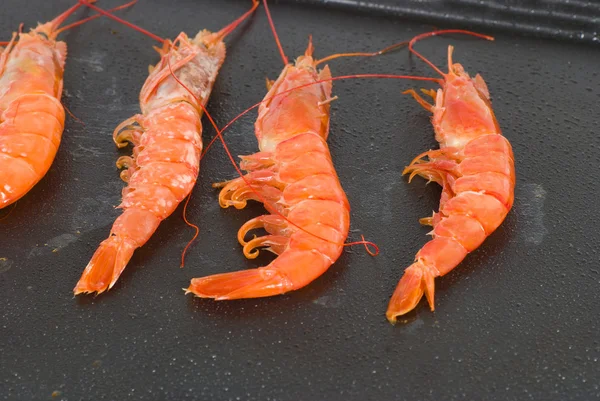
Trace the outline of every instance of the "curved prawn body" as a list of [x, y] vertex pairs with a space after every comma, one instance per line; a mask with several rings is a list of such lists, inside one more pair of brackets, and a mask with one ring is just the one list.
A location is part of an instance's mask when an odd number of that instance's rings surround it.
[[[166, 42], [162, 49], [157, 49], [161, 55], [161, 61], [155, 66], [150, 68], [150, 73], [140, 93], [141, 114], [134, 116], [120, 124], [114, 132], [113, 137], [118, 147], [126, 147], [128, 142], [134, 145], [132, 157], [124, 156], [117, 161], [117, 167], [128, 167], [121, 174], [121, 178], [129, 184], [124, 188], [122, 202], [118, 207], [124, 210], [114, 223], [109, 237], [102, 242], [84, 271], [74, 290], [74, 294], [98, 292], [102, 293], [113, 286], [129, 261], [135, 249], [143, 246], [157, 229], [161, 221], [168, 217], [191, 191], [197, 181], [202, 143], [201, 106], [207, 103], [220, 68], [225, 59], [226, 51], [223, 39], [242, 19], [238, 19], [232, 24], [218, 32], [201, 31], [192, 39], [182, 32], [173, 43]], [[259, 4], [254, 2], [254, 7], [248, 14]]]
[[[244, 208], [248, 200], [262, 201], [270, 213], [250, 220], [239, 229], [238, 238], [246, 257], [252, 259], [258, 255], [258, 248], [263, 248], [279, 256], [266, 266], [246, 270], [193, 279], [188, 291], [199, 297], [225, 300], [273, 296], [304, 287], [325, 272], [339, 257], [349, 230], [349, 205], [334, 168], [326, 141], [329, 129], [329, 105], [332, 86], [331, 81], [318, 83], [285, 93], [293, 88], [331, 78], [329, 67], [317, 72], [315, 61], [312, 57], [313, 48], [310, 43], [305, 55], [297, 59], [294, 65], [288, 63], [275, 83], [269, 82], [270, 89], [259, 109], [255, 130], [260, 152], [242, 157], [241, 168], [248, 172], [245, 176], [214, 186], [223, 188], [218, 196], [221, 207]], [[264, 228], [269, 234], [246, 242], [246, 233], [257, 228]]]
[[28, 33], [13, 34], [12, 39], [0, 54], [0, 209], [9, 205], [22, 197], [43, 178], [51, 166], [60, 144], [64, 127], [65, 113], [60, 100], [62, 92], [64, 67], [67, 54], [66, 42], [56, 40], [59, 25], [80, 6], [76, 5], [49, 22], [39, 25]]
[[442, 88], [435, 91], [422, 90], [436, 101], [434, 105], [428, 103], [413, 90], [408, 91], [420, 104], [433, 113], [432, 122], [440, 149], [428, 151], [416, 157], [402, 174], [410, 174], [410, 179], [417, 175], [439, 184], [443, 187], [439, 211], [429, 218], [420, 219], [422, 224], [433, 226], [432, 239], [419, 250], [412, 265], [406, 269], [390, 301], [386, 315], [389, 321], [394, 323], [398, 317], [414, 309], [425, 293], [430, 309], [434, 311], [434, 279], [447, 273], [457, 266], [469, 253], [477, 248], [503, 221], [513, 205], [515, 181], [514, 158], [510, 142], [502, 135], [491, 106], [487, 85], [479, 74], [471, 79], [460, 64], [452, 62], [452, 45], [448, 51], [448, 73], [443, 75]]

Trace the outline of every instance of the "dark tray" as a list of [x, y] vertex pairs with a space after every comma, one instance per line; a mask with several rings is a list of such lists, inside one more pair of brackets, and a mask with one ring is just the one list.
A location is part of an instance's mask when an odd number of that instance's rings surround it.
[[[188, 254], [186, 268], [178, 269], [181, 251], [194, 232], [183, 223], [180, 210], [163, 223], [148, 244], [137, 252], [113, 290], [99, 297], [73, 297], [71, 291], [100, 241], [107, 237], [123, 185], [113, 162], [121, 155], [110, 138], [115, 125], [138, 111], [137, 99], [149, 65], [159, 60], [152, 40], [104, 18], [64, 34], [69, 46], [63, 102], [86, 126], [68, 118], [60, 151], [49, 173], [0, 224], [0, 392], [0, 399], [11, 400], [409, 400], [590, 400], [600, 397], [598, 213], [593, 209], [600, 187], [598, 178], [599, 150], [600, 53], [596, 46], [527, 37], [493, 27], [485, 31], [496, 36], [495, 43], [462, 36], [427, 39], [417, 46], [421, 52], [443, 67], [448, 43], [456, 45], [455, 60], [472, 73], [481, 72], [488, 83], [498, 121], [513, 146], [517, 169], [516, 204], [503, 225], [455, 270], [436, 282], [436, 311], [432, 314], [423, 302], [403, 323], [392, 327], [383, 316], [390, 296], [402, 272], [428, 238], [417, 220], [438, 207], [440, 189], [417, 178], [411, 185], [399, 173], [416, 154], [436, 146], [428, 114], [400, 91], [421, 85], [407, 81], [357, 80], [334, 83], [330, 143], [334, 162], [353, 209], [351, 239], [358, 240], [361, 233], [381, 246], [381, 255], [372, 259], [361, 247], [349, 248], [328, 272], [303, 290], [275, 298], [217, 303], [182, 295], [191, 278], [257, 266], [271, 259], [245, 260], [235, 236], [240, 224], [264, 210], [257, 203], [242, 211], [220, 209], [211, 183], [236, 176], [219, 144], [205, 157], [189, 209], [189, 218], [200, 225], [201, 235]], [[436, 27], [462, 27], [431, 20], [430, 26], [402, 18], [328, 6], [272, 2], [271, 10], [288, 56], [295, 57], [305, 50], [308, 35], [313, 34], [317, 57], [341, 51], [370, 51]], [[264, 76], [275, 78], [283, 67], [261, 8], [252, 21], [228, 39], [229, 51], [208, 108], [221, 126], [265, 94]], [[119, 15], [173, 39], [182, 29], [191, 35], [203, 28], [218, 29], [248, 8], [248, 1], [145, 0]], [[334, 75], [357, 73], [406, 73], [436, 76], [426, 65], [402, 50], [380, 58], [335, 60], [330, 63]], [[21, 20], [29, 27], [66, 9], [73, 1], [30, 1], [25, 8], [19, 0], [4, 0], [0, 28], [5, 40]], [[225, 134], [234, 155], [257, 151], [253, 128], [255, 113], [251, 113]], [[205, 120], [205, 142], [215, 135]], [[107, 9], [121, 2], [104, 0], [99, 5]]]

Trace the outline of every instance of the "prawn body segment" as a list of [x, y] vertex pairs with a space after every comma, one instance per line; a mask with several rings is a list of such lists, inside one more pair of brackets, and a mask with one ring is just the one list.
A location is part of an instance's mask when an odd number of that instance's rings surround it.
[[444, 77], [443, 87], [436, 92], [424, 91], [435, 99], [435, 103], [430, 105], [414, 91], [407, 91], [427, 109], [433, 113], [432, 122], [440, 149], [430, 151], [418, 156], [403, 172], [411, 177], [417, 175], [440, 184], [443, 188], [439, 211], [430, 218], [422, 219], [422, 223], [433, 226], [432, 239], [419, 250], [412, 265], [406, 269], [390, 301], [386, 315], [389, 321], [394, 323], [398, 317], [414, 309], [424, 294], [430, 306], [434, 311], [434, 279], [447, 273], [457, 266], [469, 253], [477, 248], [503, 221], [513, 205], [515, 180], [514, 158], [511, 145], [501, 132], [491, 107], [487, 85], [479, 74], [474, 78], [470, 78], [461, 65], [452, 63], [452, 46], [448, 53], [449, 72]]
[[[306, 54], [298, 58], [295, 65], [287, 65], [274, 83], [268, 81], [269, 91], [259, 109], [255, 130], [260, 152], [242, 158], [241, 167], [248, 172], [245, 176], [215, 186], [222, 187], [218, 200], [222, 207], [244, 208], [248, 200], [263, 201], [269, 214], [252, 219], [241, 227], [237, 237], [247, 258], [255, 258], [262, 247], [278, 256], [270, 263], [263, 267], [193, 279], [188, 291], [199, 297], [225, 300], [273, 296], [304, 287], [321, 275], [339, 258], [349, 231], [350, 217], [349, 205], [334, 168], [326, 141], [329, 130], [329, 101], [332, 87], [330, 82], [322, 82], [285, 93], [288, 89], [330, 78], [329, 67], [317, 72], [310, 45]], [[249, 231], [258, 228], [264, 229], [268, 234], [250, 240], [246, 238]]]

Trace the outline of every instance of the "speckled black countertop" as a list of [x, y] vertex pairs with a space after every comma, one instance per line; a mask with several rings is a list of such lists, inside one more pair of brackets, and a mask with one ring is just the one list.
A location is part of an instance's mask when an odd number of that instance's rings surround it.
[[[236, 175], [219, 144], [205, 157], [189, 208], [189, 218], [200, 225], [201, 235], [187, 256], [187, 267], [179, 270], [180, 252], [193, 234], [176, 211], [134, 257], [113, 290], [101, 297], [73, 297], [71, 291], [99, 242], [108, 236], [123, 185], [113, 162], [124, 152], [116, 149], [110, 135], [117, 124], [138, 111], [137, 98], [149, 65], [158, 60], [151, 39], [102, 18], [63, 35], [69, 46], [63, 102], [85, 125], [68, 118], [59, 153], [49, 173], [0, 224], [0, 400], [276, 400], [280, 401], [455, 400], [591, 400], [600, 398], [600, 268], [598, 248], [600, 218], [594, 207], [599, 191], [600, 127], [600, 50], [590, 45], [525, 37], [491, 29], [495, 43], [457, 35], [420, 42], [419, 51], [444, 66], [447, 44], [455, 44], [455, 60], [472, 73], [481, 72], [488, 83], [497, 117], [514, 150], [517, 171], [516, 204], [503, 225], [454, 271], [436, 282], [436, 311], [432, 314], [423, 303], [401, 324], [390, 326], [383, 312], [401, 273], [427, 238], [417, 219], [437, 210], [440, 188], [417, 179], [410, 185], [399, 173], [416, 154], [436, 146], [428, 114], [400, 91], [420, 85], [402, 81], [358, 80], [334, 83], [330, 143], [333, 160], [352, 206], [351, 238], [357, 241], [362, 233], [381, 247], [381, 255], [373, 259], [359, 247], [348, 249], [327, 273], [305, 289], [277, 298], [218, 303], [186, 297], [180, 289], [193, 277], [257, 266], [271, 258], [246, 261], [235, 237], [240, 224], [263, 211], [259, 204], [241, 211], [220, 209], [211, 183]], [[312, 33], [318, 57], [339, 51], [370, 51], [432, 28], [419, 22], [328, 7], [273, 2], [271, 10], [288, 56], [302, 53]], [[229, 51], [208, 107], [221, 125], [265, 95], [264, 77], [277, 77], [282, 66], [262, 8], [251, 22], [228, 39]], [[182, 30], [191, 34], [203, 28], [218, 29], [248, 8], [248, 1], [144, 0], [120, 15], [165, 37], [174, 37]], [[331, 61], [333, 75], [356, 73], [407, 73], [434, 76], [434, 72], [403, 50], [380, 58]], [[64, 10], [72, 1], [33, 1], [25, 8], [19, 0], [4, 0], [0, 23], [5, 41], [21, 20], [27, 28]], [[256, 114], [252, 112], [225, 134], [234, 155], [256, 151], [253, 123]], [[120, 1], [102, 0], [99, 5], [109, 9]], [[206, 141], [215, 133], [205, 124]]]

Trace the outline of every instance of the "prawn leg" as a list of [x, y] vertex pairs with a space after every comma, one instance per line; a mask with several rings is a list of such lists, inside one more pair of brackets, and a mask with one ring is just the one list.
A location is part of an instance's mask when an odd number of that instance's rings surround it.
[[118, 148], [122, 148], [126, 147], [130, 143], [134, 145], [138, 144], [142, 134], [143, 134], [142, 115], [136, 115], [127, 119], [120, 124], [116, 127], [113, 133], [113, 140]]
[[428, 111], [432, 112], [434, 106], [421, 97], [414, 89], [410, 89], [403, 92], [401, 93], [405, 94], [409, 94], [424, 108]]
[[221, 207], [226, 208], [233, 205], [236, 209], [244, 209], [248, 200], [252, 200], [261, 201], [261, 198], [268, 200], [269, 204], [275, 202], [281, 198], [283, 184], [278, 180], [273, 172], [266, 170], [258, 170], [236, 179], [222, 183], [212, 184], [216, 188], [222, 187], [219, 196], [219, 203]]

